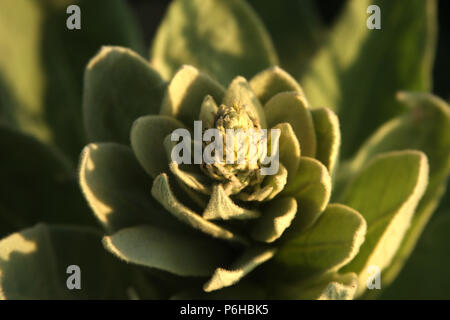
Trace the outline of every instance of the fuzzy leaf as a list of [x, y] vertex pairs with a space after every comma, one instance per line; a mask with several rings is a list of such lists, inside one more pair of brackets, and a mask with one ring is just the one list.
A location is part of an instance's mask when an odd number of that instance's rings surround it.
[[236, 103], [245, 107], [250, 116], [254, 119], [257, 119], [262, 128], [267, 128], [267, 124], [266, 119], [262, 105], [253, 91], [245, 78], [238, 76], [231, 83], [228, 88], [226, 92], [222, 103], [228, 106], [232, 106]]
[[391, 270], [396, 264], [391, 265], [387, 270], [383, 272], [381, 279], [381, 285], [382, 289], [381, 296], [382, 299], [421, 299], [425, 300], [434, 299], [450, 299], [450, 277], [445, 276], [450, 268], [450, 257], [448, 254], [448, 250], [450, 223], [450, 211], [439, 211], [435, 213], [423, 232], [418, 243], [401, 272], [392, 284], [387, 287], [390, 281], [385, 282], [385, 280], [391, 280]]
[[207, 276], [213, 273], [216, 266], [226, 262], [229, 257], [229, 253], [225, 247], [213, 241], [208, 241], [204, 238], [190, 234], [182, 233], [173, 233], [163, 229], [151, 226], [136, 226], [121, 230], [110, 236], [106, 236], [103, 241], [105, 248], [121, 259], [127, 262], [167, 271], [182, 276]]
[[302, 152], [302, 156], [314, 157], [316, 153], [316, 137], [312, 117], [310, 112], [308, 109], [308, 103], [303, 95], [296, 92], [285, 92], [277, 94], [273, 97], [265, 104], [264, 109], [266, 116], [269, 129], [270, 128], [279, 123], [288, 122], [292, 127], [299, 141]]
[[330, 198], [331, 190], [331, 178], [329, 172], [323, 164], [312, 158], [302, 157], [299, 166], [295, 179], [283, 192], [282, 194], [293, 196], [297, 199], [299, 206], [299, 213], [293, 223], [288, 233], [293, 234], [309, 227], [315, 222], [327, 205]]
[[[358, 212], [351, 208], [340, 204], [330, 204], [312, 227], [300, 233], [283, 243], [276, 256], [275, 260], [282, 263], [291, 270], [318, 271], [338, 270], [342, 266], [352, 260], [358, 252], [366, 234], [366, 223], [364, 219]], [[301, 209], [301, 202], [299, 202], [299, 208]], [[298, 215], [302, 214], [300, 209]]]
[[166, 153], [165, 148], [163, 143], [167, 135], [170, 135], [176, 128], [184, 128], [183, 124], [177, 120], [168, 116], [156, 115], [141, 117], [134, 122], [131, 131], [131, 145], [138, 161], [145, 170], [153, 179], [161, 173], [167, 171], [169, 162]]
[[209, 220], [222, 219], [220, 220], [239, 219], [252, 219], [259, 218], [261, 214], [259, 211], [246, 209], [234, 203], [230, 197], [226, 193], [223, 188], [222, 184], [215, 184], [210, 199], [203, 213], [203, 218]]
[[14, 231], [29, 227], [39, 222], [78, 224], [94, 224], [95, 222], [82, 196], [68, 160], [57, 151], [50, 147], [29, 136], [11, 129], [0, 126], [0, 237]]
[[249, 78], [261, 70], [277, 63], [277, 57], [269, 37], [259, 19], [245, 1], [237, 0], [224, 1], [218, 0], [211, 0], [207, 2], [199, 0], [175, 0], [170, 6], [157, 32], [153, 45], [151, 54], [154, 65], [167, 79], [172, 77], [180, 66], [188, 63], [213, 76], [217, 76], [222, 85], [227, 85], [235, 76], [240, 75]]
[[201, 106], [200, 113], [198, 118], [202, 121], [205, 128], [213, 128], [215, 124], [215, 116], [217, 113], [219, 108], [218, 107], [212, 96], [208, 95], [207, 95], [203, 101]]
[[250, 248], [242, 254], [240, 258], [232, 264], [230, 268], [217, 268], [209, 281], [203, 287], [204, 291], [209, 292], [221, 289], [233, 285], [257, 267], [273, 257], [275, 253], [275, 249], [271, 248]]
[[166, 174], [160, 174], [154, 181], [151, 193], [155, 199], [160, 202], [162, 206], [174, 216], [184, 223], [215, 238], [246, 244], [246, 240], [230, 231], [205, 219], [185, 206], [176, 199], [170, 188], [168, 178]]
[[[436, 37], [436, 1], [412, 0], [406, 8], [400, 1], [379, 1], [364, 0], [360, 1], [348, 1], [326, 44], [316, 55], [300, 82], [311, 104], [315, 106], [324, 106], [332, 108], [338, 113], [341, 121], [342, 137], [343, 142], [341, 152], [343, 157], [348, 158], [369, 135], [376, 128], [392, 117], [401, 113], [404, 109], [395, 99], [395, 93], [398, 89], [420, 91], [428, 91], [431, 86], [431, 75]], [[371, 3], [379, 6], [381, 13], [381, 30], [371, 30], [365, 26], [369, 15], [365, 12]]]
[[251, 235], [254, 240], [270, 243], [278, 239], [291, 224], [292, 221], [296, 215], [297, 211], [297, 201], [292, 197], [284, 197], [282, 198], [277, 198], [267, 203], [263, 208], [263, 214], [261, 218], [256, 221], [253, 228], [252, 227]]
[[279, 150], [279, 160], [283, 165], [286, 169], [288, 173], [287, 180], [287, 185], [294, 180], [299, 167], [301, 151], [301, 147], [297, 138], [290, 124], [286, 122], [287, 123], [281, 123], [274, 126], [273, 129], [280, 129]]
[[[19, 128], [43, 141], [52, 143], [62, 149], [75, 163], [78, 159], [80, 151], [86, 142], [83, 129], [81, 107], [83, 72], [88, 61], [103, 44], [126, 46], [141, 53], [143, 48], [142, 40], [128, 6], [121, 0], [62, 0], [58, 1], [40, 0], [18, 0], [13, 2], [3, 0], [0, 5], [0, 66], [0, 83], [4, 82], [11, 94], [10, 102], [15, 104], [8, 109], [14, 111], [14, 119]], [[81, 9], [81, 30], [70, 30], [65, 26], [68, 15], [66, 11], [69, 5], [78, 5]]]
[[168, 88], [161, 107], [161, 114], [173, 117], [183, 122], [190, 129], [193, 125], [193, 121], [198, 120], [199, 113], [203, 101], [208, 94], [216, 101], [221, 101], [226, 90], [217, 82], [205, 74], [199, 71], [194, 67], [187, 65], [183, 65], [176, 73], [169, 84]]
[[400, 248], [397, 253], [392, 263], [383, 273], [383, 285], [386, 285], [393, 280], [412, 251], [428, 221], [438, 204], [443, 192], [450, 169], [450, 107], [442, 100], [429, 94], [403, 92], [398, 94], [399, 100], [410, 106], [411, 110], [406, 114], [390, 121], [383, 126], [366, 142], [350, 164], [350, 170], [354, 173], [359, 171], [364, 163], [371, 157], [382, 152], [405, 149], [415, 149], [423, 151], [429, 158], [430, 172], [429, 182], [425, 193], [421, 200]]
[[279, 168], [277, 173], [273, 175], [267, 175], [262, 183], [260, 188], [257, 188], [249, 193], [245, 191], [242, 191], [236, 196], [240, 199], [246, 201], [267, 201], [271, 200], [283, 190], [286, 184], [288, 174], [286, 168], [279, 162]]
[[182, 170], [179, 165], [175, 161], [171, 161], [169, 165], [170, 170], [175, 177], [182, 183], [188, 187], [194, 190], [206, 195], [210, 195], [212, 191], [209, 182], [205, 176], [196, 172], [190, 172]]
[[289, 0], [265, 1], [257, 0], [247, 0], [252, 6], [261, 18], [271, 36], [280, 60], [280, 65], [294, 77], [297, 78], [302, 74], [313, 56], [323, 43], [323, 39], [325, 34], [325, 29], [322, 23], [317, 1], [309, 0], [299, 0], [295, 1]]
[[279, 93], [289, 91], [293, 91], [297, 92], [303, 96], [303, 91], [300, 86], [293, 77], [292, 77], [285, 71], [278, 66], [274, 66], [259, 73], [254, 76], [250, 81], [250, 85], [252, 89], [255, 93], [260, 102], [264, 105], [268, 101], [275, 95]]
[[311, 110], [312, 117], [316, 134], [317, 142], [317, 151], [316, 158], [326, 166], [331, 174], [334, 172], [334, 168], [337, 162], [341, 140], [339, 122], [339, 120], [335, 114], [329, 108], [320, 108]]
[[[104, 250], [101, 244], [101, 234], [94, 229], [78, 227], [60, 226], [48, 226], [44, 224], [39, 224], [31, 228], [14, 233], [0, 241], [0, 298], [25, 300], [36, 299], [127, 299], [126, 292], [129, 285], [129, 278], [124, 265], [120, 263]], [[68, 290], [67, 283], [71, 274], [66, 272], [70, 265], [80, 266], [81, 290]]]
[[99, 53], [92, 59], [87, 66], [84, 79], [83, 113], [85, 126], [89, 140], [93, 142], [116, 142], [124, 144], [129, 144], [129, 133], [134, 120], [141, 116], [152, 114], [158, 114], [165, 89], [165, 84], [158, 73], [142, 58], [137, 54], [129, 49], [118, 47], [103, 47]]
[[365, 269], [373, 264], [382, 270], [390, 264], [404, 237], [409, 227], [414, 213], [420, 199], [424, 193], [428, 182], [428, 162], [426, 157], [423, 153], [416, 151], [400, 151], [381, 154], [376, 157], [359, 173], [346, 191], [341, 201], [360, 212], [367, 222], [368, 228], [365, 242], [362, 246], [360, 252], [350, 264], [345, 266], [343, 270], [357, 273], [359, 278], [358, 296], [364, 291], [368, 274]]
[[125, 146], [113, 143], [89, 144], [82, 152], [79, 171], [80, 185], [85, 197], [97, 218], [108, 231], [114, 231], [125, 227], [142, 223], [149, 223], [163, 227], [176, 227], [177, 223], [176, 219], [172, 219], [159, 204], [149, 194], [152, 183], [152, 179], [147, 175], [137, 161], [130, 148]]

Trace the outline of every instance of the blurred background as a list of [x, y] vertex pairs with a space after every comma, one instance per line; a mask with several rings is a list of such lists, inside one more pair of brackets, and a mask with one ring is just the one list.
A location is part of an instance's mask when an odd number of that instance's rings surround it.
[[[450, 61], [450, 21], [449, 17], [450, 13], [450, 1], [440, 0], [438, 3], [438, 43], [436, 53], [433, 79], [434, 77], [433, 92], [448, 101], [450, 100], [450, 83], [449, 79]], [[128, 0], [129, 3], [144, 33], [145, 43], [151, 43], [157, 28], [171, 0], [159, 0], [155, 1], [139, 0]], [[323, 24], [327, 27], [331, 27], [335, 19], [339, 14], [346, 0], [316, 0], [314, 2]], [[268, 12], [263, 12], [257, 7], [258, 0], [249, 1], [264, 20], [268, 20]], [[291, 0], [291, 2], [299, 2], [298, 9], [302, 6], [302, 0]], [[276, 2], [276, 6], [282, 6], [286, 1]], [[275, 41], [279, 36], [271, 34]]]

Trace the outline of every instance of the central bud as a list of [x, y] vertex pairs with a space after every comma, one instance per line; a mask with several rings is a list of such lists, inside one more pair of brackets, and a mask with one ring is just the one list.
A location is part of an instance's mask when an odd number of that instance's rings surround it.
[[[244, 106], [235, 103], [231, 106], [221, 105], [216, 112], [214, 126], [220, 133], [220, 137], [223, 144], [223, 155], [218, 155], [215, 162], [211, 164], [202, 164], [202, 168], [204, 172], [214, 179], [222, 182], [227, 193], [234, 194], [248, 186], [252, 186], [261, 182], [263, 179], [260, 172], [261, 162], [259, 158], [260, 150], [260, 124], [247, 111]], [[204, 147], [208, 146], [211, 142], [204, 143]]]

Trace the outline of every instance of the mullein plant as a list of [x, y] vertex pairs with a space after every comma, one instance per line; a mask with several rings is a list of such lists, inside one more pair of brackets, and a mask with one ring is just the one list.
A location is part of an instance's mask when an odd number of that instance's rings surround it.
[[[169, 7], [153, 41], [150, 63], [130, 41], [118, 46], [104, 46], [85, 67], [79, 124], [76, 117], [58, 120], [71, 122], [66, 129], [46, 124], [49, 115], [43, 116], [24, 101], [15, 97], [13, 89], [1, 102], [5, 125], [1, 127], [2, 177], [12, 185], [2, 184], [0, 211], [0, 297], [9, 299], [138, 298], [169, 299], [347, 299], [371, 297], [371, 270], [381, 270], [381, 288], [391, 283], [401, 269], [444, 192], [450, 168], [450, 109], [446, 102], [428, 93], [434, 43], [435, 1], [411, 1], [406, 13], [397, 2], [376, 1], [384, 15], [382, 30], [367, 30], [365, 20], [368, 1], [349, 1], [332, 30], [317, 44], [306, 31], [292, 30], [277, 39], [279, 25], [266, 28], [251, 6], [242, 0], [175, 0]], [[179, 128], [195, 135], [194, 122], [200, 120], [204, 129], [217, 129], [224, 141], [227, 129], [279, 131], [278, 168], [273, 175], [260, 175], [263, 164], [244, 157], [243, 163], [177, 163], [172, 156], [177, 143], [170, 136]], [[61, 147], [65, 138], [85, 144], [78, 161], [71, 161], [69, 146]], [[71, 288], [69, 266], [75, 265], [81, 269], [81, 289]], [[271, 21], [269, 2], [253, 2], [264, 21]], [[384, 43], [382, 32], [398, 32], [397, 44]], [[43, 1], [40, 16], [50, 5], [55, 12], [63, 7]], [[295, 61], [292, 51], [303, 51], [296, 57], [309, 63]], [[311, 10], [311, 4], [304, 0], [301, 9]], [[115, 17], [125, 25], [130, 17]], [[114, 0], [112, 7], [122, 8], [123, 4]], [[19, 130], [34, 134], [41, 142]], [[380, 70], [380, 62], [391, 74]], [[34, 119], [25, 110], [34, 110]], [[94, 16], [92, 24], [102, 24]], [[81, 126], [84, 134], [75, 136]], [[210, 145], [202, 143], [203, 152]]]

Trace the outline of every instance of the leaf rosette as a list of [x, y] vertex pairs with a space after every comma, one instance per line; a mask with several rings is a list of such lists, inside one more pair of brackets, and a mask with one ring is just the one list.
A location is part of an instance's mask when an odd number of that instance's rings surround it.
[[[85, 196], [98, 219], [110, 233], [103, 241], [107, 249], [125, 261], [168, 272], [177, 276], [197, 279], [199, 283], [193, 286], [200, 292], [217, 292], [229, 287], [250, 286], [259, 293], [281, 295], [284, 276], [277, 276], [279, 281], [266, 277], [264, 271], [277, 266], [278, 273], [284, 269], [295, 282], [326, 274], [318, 279], [319, 297], [332, 282], [327, 277], [340, 277], [336, 271], [356, 255], [366, 232], [366, 220], [355, 210], [342, 204], [329, 204], [332, 186], [332, 175], [337, 159], [340, 141], [339, 123], [336, 115], [328, 108], [311, 109], [299, 84], [280, 67], [272, 67], [258, 73], [248, 81], [239, 75], [225, 88], [211, 77], [188, 65], [181, 67], [167, 85], [152, 68], [131, 51], [121, 48], [106, 47], [91, 61], [86, 72], [85, 110], [87, 130], [100, 141], [109, 136], [121, 136], [109, 128], [104, 128], [89, 117], [97, 108], [99, 88], [111, 69], [133, 70], [151, 85], [165, 91], [152, 99], [154, 113], [139, 116], [130, 125], [129, 144], [114, 142], [92, 143], [84, 149], [80, 163], [80, 183]], [[174, 130], [183, 129], [195, 135], [194, 123], [200, 121], [205, 128], [215, 128], [225, 136], [226, 129], [241, 129], [245, 137], [249, 129], [278, 129], [278, 168], [272, 175], [260, 175], [261, 163], [246, 158], [242, 163], [179, 163], [171, 157], [176, 144], [171, 137]], [[356, 288], [356, 276], [350, 272], [345, 277], [348, 293]], [[208, 149], [208, 143], [202, 143], [202, 150]], [[339, 228], [334, 236], [331, 228]]]
[[[152, 44], [150, 63], [132, 50], [121, 47], [105, 47], [88, 63], [84, 77], [82, 117], [69, 87], [61, 79], [61, 65], [83, 65], [92, 54], [91, 38], [103, 33], [91, 30], [110, 30], [111, 14], [103, 23], [96, 14], [86, 15], [89, 33], [83, 34], [83, 41], [64, 40], [64, 59], [43, 59], [47, 70], [59, 70], [42, 77], [31, 74], [24, 78], [11, 68], [34, 50], [14, 50], [2, 61], [12, 93], [22, 91], [22, 79], [36, 82], [35, 100], [17, 99], [8, 93], [9, 110], [29, 111], [5, 116], [44, 141], [51, 140], [70, 155], [87, 136], [89, 143], [83, 150], [79, 165], [79, 184], [90, 207], [107, 232], [105, 237], [96, 230], [58, 224], [83, 223], [82, 213], [90, 214], [73, 184], [70, 164], [55, 150], [6, 126], [1, 128], [3, 159], [3, 191], [0, 197], [1, 235], [41, 222], [45, 222], [0, 239], [0, 298], [136, 297], [141, 298], [220, 298], [349, 299], [362, 296], [373, 278], [369, 270], [380, 269], [383, 289], [398, 274], [443, 194], [450, 169], [450, 109], [445, 101], [426, 93], [401, 92], [394, 98], [397, 89], [428, 91], [434, 40], [434, 2], [414, 1], [406, 13], [394, 4], [383, 3], [383, 12], [389, 12], [382, 27], [418, 37], [398, 37], [389, 43], [390, 50], [371, 50], [388, 45], [383, 34], [360, 28], [350, 39], [347, 31], [365, 23], [364, 12], [370, 1], [350, 1], [323, 44], [311, 44], [309, 28], [292, 27], [311, 23], [311, 19], [299, 19], [294, 5], [284, 6], [259, 3], [255, 7], [269, 23], [267, 31], [291, 40], [282, 45], [276, 36], [273, 44], [261, 20], [244, 0], [176, 0], [170, 5]], [[90, 274], [81, 293], [67, 292], [64, 281], [56, 281], [62, 267], [75, 262]], [[121, 41], [101, 41], [131, 47], [141, 53], [141, 43], [127, 34], [135, 29], [126, 14], [116, 16], [121, 32], [113, 33]], [[244, 161], [227, 163], [219, 156], [214, 162], [198, 162], [195, 157], [210, 152], [220, 139], [225, 151]], [[267, 139], [256, 153], [246, 152], [252, 148], [251, 130], [267, 130]], [[36, 24], [54, 11], [43, 5], [33, 9]], [[182, 149], [173, 135], [178, 131], [195, 137]], [[44, 110], [42, 78], [54, 96]], [[72, 48], [82, 42], [89, 56], [74, 58]], [[227, 130], [243, 132], [244, 140], [227, 140]], [[394, 71], [387, 76], [374, 61], [382, 61]], [[70, 107], [73, 113], [59, 112], [61, 103]], [[302, 15], [313, 13], [307, 5], [301, 7]], [[123, 12], [121, 1], [114, 2], [118, 12]], [[275, 172], [261, 173], [275, 163]], [[38, 277], [43, 285], [28, 286]], [[65, 8], [57, 6], [59, 16], [65, 16]], [[23, 203], [25, 188], [31, 200]], [[4, 12], [20, 12], [6, 5]], [[217, 134], [204, 139], [212, 128]], [[27, 41], [33, 48], [40, 40]], [[304, 90], [290, 74], [301, 80]], [[275, 12], [286, 21], [280, 24]]]

